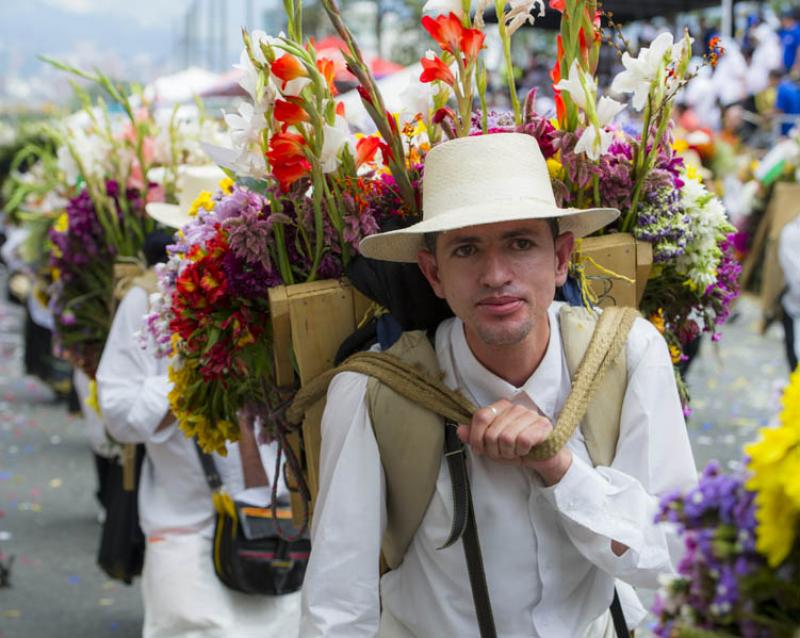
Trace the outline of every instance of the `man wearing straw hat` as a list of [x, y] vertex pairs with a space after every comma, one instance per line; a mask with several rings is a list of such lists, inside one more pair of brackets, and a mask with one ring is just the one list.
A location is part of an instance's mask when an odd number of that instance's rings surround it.
[[[550, 435], [572, 388], [559, 321], [561, 304], [554, 303], [555, 288], [564, 283], [575, 239], [602, 228], [618, 216], [618, 210], [557, 208], [544, 159], [534, 137], [507, 133], [457, 139], [434, 147], [425, 160], [422, 221], [405, 229], [375, 235], [362, 241], [362, 254], [375, 259], [417, 263], [436, 294], [446, 300], [457, 317], [441, 322], [432, 339], [443, 382], [480, 407], [470, 421], [445, 430], [445, 451], [435, 463], [435, 481], [421, 521], [391, 572], [379, 576], [379, 556], [386, 543], [393, 503], [386, 477], [391, 464], [384, 447], [379, 451], [367, 376], [349, 371], [338, 374], [330, 384], [323, 422], [319, 493], [314, 512], [311, 559], [306, 574], [301, 635], [350, 638], [382, 636], [425, 637], [513, 636], [567, 638], [618, 636], [627, 629], [615, 628], [610, 606], [618, 596], [629, 629], [638, 625], [646, 614], [632, 587], [656, 588], [659, 575], [674, 571], [671, 530], [653, 523], [660, 494], [693, 485], [695, 469], [666, 343], [650, 323], [637, 318], [621, 348], [626, 358], [619, 422], [619, 437], [608, 464], [593, 466], [581, 429], [576, 431], [554, 457], [531, 461], [527, 454]], [[449, 544], [461, 507], [452, 494], [464, 494], [473, 501], [466, 514], [480, 534]], [[464, 444], [469, 485], [464, 491], [451, 459], [465, 456], [454, 445]], [[397, 445], [413, 461], [426, 450], [402, 443]]]

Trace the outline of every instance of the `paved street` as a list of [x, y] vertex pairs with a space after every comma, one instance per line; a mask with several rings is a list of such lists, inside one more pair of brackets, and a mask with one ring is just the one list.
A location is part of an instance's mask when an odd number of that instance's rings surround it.
[[[57, 638], [134, 637], [140, 635], [142, 612], [138, 589], [108, 580], [94, 564], [99, 528], [94, 497], [94, 467], [80, 418], [68, 417], [64, 405], [55, 403], [49, 391], [38, 382], [21, 376], [21, 309], [0, 302], [0, 560], [6, 562], [14, 556], [10, 588], [0, 589], [0, 638]], [[699, 466], [716, 457], [733, 467], [738, 463], [742, 443], [753, 439], [756, 428], [773, 418], [780, 385], [786, 377], [780, 327], [774, 326], [764, 338], [756, 335], [757, 308], [751, 299], [740, 302], [738, 319], [726, 328], [723, 340], [716, 347], [707, 341], [689, 376], [696, 409], [688, 425]]]

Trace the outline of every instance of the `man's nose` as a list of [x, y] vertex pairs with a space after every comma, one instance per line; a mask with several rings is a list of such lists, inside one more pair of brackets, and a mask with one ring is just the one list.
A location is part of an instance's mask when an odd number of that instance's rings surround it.
[[481, 285], [491, 288], [500, 288], [510, 283], [513, 278], [513, 272], [508, 258], [499, 250], [487, 250], [482, 265], [480, 281]]

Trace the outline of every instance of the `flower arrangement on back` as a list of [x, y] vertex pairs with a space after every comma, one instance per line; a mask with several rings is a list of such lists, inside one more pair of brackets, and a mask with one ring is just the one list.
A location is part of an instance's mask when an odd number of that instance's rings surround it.
[[[363, 136], [357, 139], [349, 132], [333, 81], [333, 62], [318, 56], [312, 44], [302, 37], [299, 3], [287, 0], [288, 35], [273, 39], [262, 32], [243, 33], [244, 46], [239, 66], [244, 72], [242, 85], [251, 99], [226, 117], [234, 147], [231, 162], [224, 162], [232, 177], [215, 193], [203, 192], [191, 208], [196, 217], [179, 232], [168, 263], [160, 272], [162, 295], [156, 299], [146, 327], [164, 355], [172, 355], [170, 405], [186, 435], [195, 436], [206, 450], [224, 450], [224, 440], [239, 438], [239, 419], [261, 417], [276, 438], [284, 435], [276, 415], [287, 389], [276, 389], [272, 373], [272, 348], [267, 291], [270, 287], [341, 277], [364, 236], [375, 232], [386, 217], [414, 214], [417, 196], [412, 183], [413, 168], [406, 164], [404, 138], [393, 115], [384, 112], [381, 122], [387, 137]], [[397, 180], [387, 167], [397, 170]]]

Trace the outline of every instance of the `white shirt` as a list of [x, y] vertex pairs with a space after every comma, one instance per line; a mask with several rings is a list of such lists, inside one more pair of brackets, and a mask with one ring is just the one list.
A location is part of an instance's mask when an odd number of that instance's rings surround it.
[[[666, 344], [650, 323], [637, 319], [627, 343], [628, 384], [622, 409], [620, 438], [612, 467], [593, 468], [579, 429], [568, 443], [575, 459], [560, 483], [548, 489], [531, 469], [504, 465], [467, 453], [477, 524], [498, 635], [512, 637], [576, 638], [611, 605], [615, 577], [640, 587], [655, 588], [660, 573], [671, 572], [681, 544], [667, 526], [653, 524], [659, 493], [695, 484], [696, 473]], [[302, 637], [353, 638], [376, 636], [381, 604], [418, 637], [479, 636], [462, 544], [438, 551], [448, 535], [452, 518], [451, 480], [443, 457], [434, 496], [401, 566], [381, 578], [379, 599], [378, 557], [386, 520], [384, 476], [365, 400], [367, 377], [353, 373], [340, 373], [331, 384], [322, 425], [320, 485], [312, 529], [312, 553], [305, 580]], [[558, 303], [550, 307], [551, 338], [543, 361], [522, 388], [516, 388], [488, 371], [477, 361], [467, 345], [460, 319], [444, 321], [436, 332], [437, 357], [449, 388], [459, 388], [481, 406], [503, 398], [539, 409], [554, 423], [571, 388], [558, 328]], [[629, 587], [622, 586], [619, 593], [630, 625], [639, 624], [645, 612]], [[630, 547], [620, 558], [610, 548], [612, 538]]]
[[[168, 396], [171, 386], [167, 376], [169, 360], [156, 358], [151, 349], [143, 349], [134, 335], [143, 328], [143, 317], [148, 310], [148, 296], [144, 289], [135, 286], [129, 291], [117, 309], [97, 372], [98, 394], [103, 417], [110, 434], [120, 442], [145, 443], [146, 451], [139, 488], [139, 513], [141, 529], [147, 536], [175, 532], [199, 532], [210, 538], [213, 532], [214, 513], [210, 491], [193, 442], [174, 424], [156, 433], [156, 428], [169, 409]], [[245, 491], [238, 443], [228, 443], [228, 456], [213, 455], [215, 463], [228, 493], [260, 505], [266, 504], [264, 487], [260, 498], [250, 490]], [[260, 447], [267, 476], [274, 472], [274, 451]], [[285, 487], [279, 484], [280, 495], [285, 494]]]
[[787, 313], [793, 319], [795, 340], [794, 346], [795, 356], [800, 357], [800, 216], [786, 225], [781, 232], [779, 244], [779, 260], [782, 268], [787, 289], [782, 301], [782, 305]]

